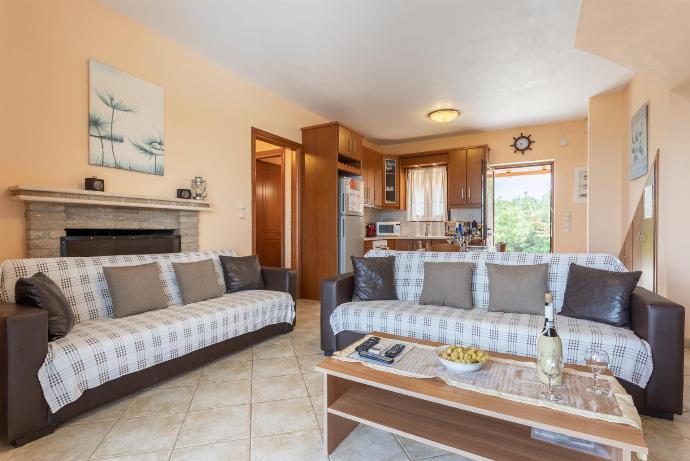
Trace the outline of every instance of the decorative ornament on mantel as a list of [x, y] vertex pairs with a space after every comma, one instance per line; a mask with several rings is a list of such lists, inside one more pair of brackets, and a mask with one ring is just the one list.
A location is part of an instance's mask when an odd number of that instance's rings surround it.
[[192, 198], [195, 200], [204, 200], [206, 196], [206, 188], [207, 184], [205, 179], [200, 176], [195, 176], [191, 181], [191, 186]]
[[510, 146], [514, 148], [514, 153], [520, 152], [523, 156], [527, 150], [532, 150], [531, 145], [535, 143], [535, 141], [531, 139], [531, 134], [525, 135], [521, 132], [518, 137], [513, 137], [514, 141]]

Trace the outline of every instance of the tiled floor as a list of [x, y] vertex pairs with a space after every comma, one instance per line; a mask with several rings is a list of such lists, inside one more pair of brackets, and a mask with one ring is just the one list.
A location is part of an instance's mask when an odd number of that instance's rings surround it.
[[[93, 460], [128, 461], [190, 460], [257, 461], [296, 461], [327, 460], [322, 451], [322, 377], [312, 369], [322, 358], [319, 343], [319, 304], [301, 300], [298, 304], [298, 325], [292, 333], [274, 338], [122, 400], [83, 416], [60, 428], [53, 434], [18, 449], [0, 446], [0, 460], [63, 461]], [[360, 425], [338, 448], [331, 457], [331, 461], [344, 461], [368, 459], [383, 461], [423, 460], [428, 461], [459, 461], [465, 458]], [[652, 461], [690, 460], [690, 386], [686, 382], [685, 405], [689, 413], [671, 422], [643, 417], [643, 423]], [[685, 351], [685, 372], [690, 374], [690, 351]]]

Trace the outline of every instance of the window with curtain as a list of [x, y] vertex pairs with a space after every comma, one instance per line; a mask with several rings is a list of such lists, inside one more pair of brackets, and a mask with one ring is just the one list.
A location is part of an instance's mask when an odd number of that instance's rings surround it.
[[446, 166], [436, 167], [416, 168], [407, 170], [407, 205], [408, 221], [445, 221], [447, 213], [447, 170]]

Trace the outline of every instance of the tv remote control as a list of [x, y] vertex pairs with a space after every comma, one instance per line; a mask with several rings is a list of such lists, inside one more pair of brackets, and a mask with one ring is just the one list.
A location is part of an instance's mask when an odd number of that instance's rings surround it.
[[369, 353], [365, 351], [359, 351], [359, 356], [365, 358], [385, 363], [386, 364], [392, 364], [395, 360], [392, 358], [380, 355], [374, 355]]
[[394, 358], [398, 356], [403, 350], [405, 346], [402, 344], [396, 344], [391, 347], [385, 352], [385, 356], [390, 358]]
[[357, 347], [356, 345], [355, 351], [360, 352], [365, 351], [365, 352], [380, 342], [380, 338], [375, 336], [372, 336], [358, 345]]

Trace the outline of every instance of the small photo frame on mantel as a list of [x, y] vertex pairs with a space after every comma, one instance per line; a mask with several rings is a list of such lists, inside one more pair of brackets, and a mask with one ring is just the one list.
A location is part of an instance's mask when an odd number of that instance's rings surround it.
[[631, 120], [630, 160], [630, 170], [629, 179], [633, 180], [647, 174], [648, 170], [648, 104], [644, 103], [640, 109], [634, 114]]

